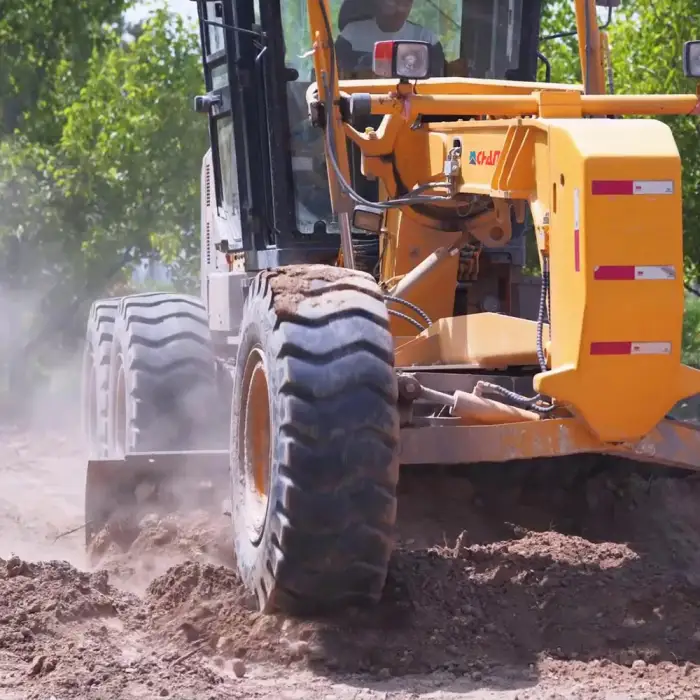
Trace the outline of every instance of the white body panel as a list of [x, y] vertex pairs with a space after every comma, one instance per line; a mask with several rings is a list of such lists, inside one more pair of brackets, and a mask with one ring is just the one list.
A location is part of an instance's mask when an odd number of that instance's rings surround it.
[[208, 311], [210, 329], [220, 333], [236, 335], [238, 331], [244, 298], [244, 286], [249, 275], [244, 272], [229, 272], [225, 254], [218, 251], [215, 246], [223, 240], [227, 240], [230, 249], [240, 249], [242, 245], [240, 218], [237, 212], [230, 212], [217, 208], [212, 153], [210, 148], [202, 159], [201, 178], [201, 294]]

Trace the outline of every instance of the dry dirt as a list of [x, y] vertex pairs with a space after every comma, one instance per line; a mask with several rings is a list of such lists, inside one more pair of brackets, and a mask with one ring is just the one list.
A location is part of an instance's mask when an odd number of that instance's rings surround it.
[[296, 621], [258, 615], [235, 575], [226, 514], [210, 517], [202, 513], [142, 519], [141, 534], [128, 552], [109, 551], [97, 569], [89, 570], [82, 553], [83, 532], [56, 537], [81, 525], [85, 458], [64, 436], [2, 428], [0, 432], [0, 700], [170, 698], [201, 700], [228, 698], [398, 700], [613, 698], [700, 699], [700, 481], [630, 471], [626, 464], [608, 465], [603, 472], [581, 462], [576, 470], [550, 466], [528, 469], [521, 465], [473, 470], [467, 477], [436, 472], [402, 475], [399, 541], [383, 603], [375, 610], [345, 614], [336, 619]]

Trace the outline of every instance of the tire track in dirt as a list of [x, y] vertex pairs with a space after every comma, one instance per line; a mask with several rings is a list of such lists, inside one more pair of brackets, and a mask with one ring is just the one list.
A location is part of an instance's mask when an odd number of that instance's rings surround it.
[[[81, 533], [60, 540], [60, 552], [51, 555], [52, 518], [58, 513], [61, 527], [69, 528], [82, 509], [74, 503], [51, 509], [28, 501], [24, 511], [30, 533], [45, 537], [12, 559], [5, 545], [0, 564], [0, 698], [135, 697], [282, 697], [407, 697], [426, 693], [433, 697], [485, 697], [486, 689], [497, 698], [616, 697], [700, 698], [700, 518], [698, 481], [632, 473], [625, 464], [616, 462], [602, 471], [544, 466], [536, 470], [518, 465], [470, 470], [469, 478], [406, 473], [400, 485], [399, 538], [383, 602], [374, 610], [349, 612], [332, 619], [299, 621], [258, 614], [233, 569], [227, 518], [200, 514], [143, 517], [140, 533], [127, 552], [107, 551], [98, 571], [81, 573]], [[0, 485], [7, 503], [11, 486], [29, 498], [52, 492], [49, 463], [58, 469], [58, 454], [82, 480], [80, 456], [61, 440], [33, 447], [29, 438], [14, 433], [0, 449], [5, 464]], [[16, 511], [2, 511], [4, 542], [11, 542]], [[24, 440], [25, 447], [13, 457], [11, 445]], [[68, 558], [72, 563], [30, 560]], [[60, 502], [66, 488], [53, 494]]]

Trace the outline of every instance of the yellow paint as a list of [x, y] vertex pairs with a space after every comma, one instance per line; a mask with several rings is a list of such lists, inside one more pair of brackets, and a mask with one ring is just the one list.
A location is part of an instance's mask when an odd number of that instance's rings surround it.
[[[579, 50], [579, 55], [584, 87], [588, 86], [587, 93], [592, 94], [601, 94], [605, 92], [604, 77], [603, 54], [601, 47], [601, 40], [598, 25], [595, 0], [574, 0]], [[586, 53], [586, 30], [588, 24], [588, 36], [590, 51], [590, 65]], [[588, 23], [586, 17], [588, 13]]]
[[[689, 114], [698, 111], [698, 95], [605, 95], [603, 56], [593, 0], [574, 0], [580, 37], [586, 6], [591, 17], [589, 61], [581, 41], [580, 58], [588, 95], [582, 86], [452, 78], [432, 79], [413, 86], [377, 79], [341, 81], [332, 87], [334, 94], [370, 93], [373, 114], [385, 116], [379, 130], [361, 133], [335, 115], [336, 142], [344, 174], [348, 172], [345, 136], [361, 149], [363, 173], [378, 179], [382, 199], [397, 197], [422, 184], [441, 179], [446, 154], [458, 143], [462, 145], [461, 172], [456, 184], [463, 209], [474, 195], [489, 196], [495, 205], [494, 222], [511, 206], [531, 209], [540, 257], [549, 261], [551, 270], [552, 330], [547, 371], [536, 376], [533, 389], [554, 398], [575, 416], [567, 426], [568, 438], [588, 449], [594, 444], [636, 441], [654, 429], [678, 400], [700, 391], [700, 373], [680, 364], [680, 345], [683, 309], [682, 265], [681, 161], [670, 130], [660, 120], [587, 118], [621, 115]], [[407, 299], [421, 306], [436, 323], [423, 334], [404, 321], [392, 319], [397, 365], [456, 364], [484, 367], [536, 364], [534, 323], [486, 313], [454, 318], [458, 263], [456, 256], [445, 261], [408, 292]], [[405, 207], [388, 212], [381, 242], [381, 282], [387, 289], [437, 249], [459, 239], [464, 225], [453, 205], [438, 205], [431, 211]], [[675, 280], [615, 282], [593, 281], [596, 265], [673, 265], [678, 273]], [[673, 195], [592, 196], [591, 183], [595, 180], [672, 180], [675, 188]], [[671, 342], [670, 355], [591, 356], [592, 341]], [[330, 54], [317, 0], [308, 3], [317, 75], [328, 74]], [[554, 421], [540, 421], [515, 440], [510, 458], [502, 451], [495, 461], [538, 453], [525, 443], [546, 438]], [[579, 197], [579, 271], [575, 270], [575, 197]], [[420, 116], [456, 117], [453, 121], [415, 125]], [[475, 243], [490, 244], [487, 229], [474, 234]], [[333, 192], [338, 192], [336, 177], [328, 166]], [[406, 308], [392, 303], [391, 308], [412, 315]]]
[[[478, 313], [464, 316], [441, 319], [410, 342], [402, 344], [396, 351], [396, 366], [408, 368], [412, 365], [451, 364], [462, 364], [481, 369], [502, 369], [510, 366], [537, 365], [536, 348], [536, 322], [492, 313]], [[547, 338], [548, 328], [545, 324], [543, 333]]]
[[[556, 120], [549, 123], [550, 178], [556, 194], [556, 207], [552, 207], [550, 243], [553, 334], [551, 356], [552, 372], [536, 379], [535, 388], [564, 402], [570, 402], [603, 440], [626, 440], [638, 438], [650, 431], [679, 400], [700, 391], [700, 372], [683, 367], [680, 362], [683, 309], [684, 305], [680, 158], [669, 127], [654, 120]], [[593, 270], [599, 265], [674, 265], [676, 280], [616, 282], [592, 280]], [[673, 195], [595, 196], [590, 193], [592, 180], [646, 180], [671, 180], [674, 184]], [[590, 356], [590, 343], [602, 341], [671, 342], [671, 355]], [[574, 201], [576, 189], [580, 200], [580, 272], [575, 272], [574, 229]]]

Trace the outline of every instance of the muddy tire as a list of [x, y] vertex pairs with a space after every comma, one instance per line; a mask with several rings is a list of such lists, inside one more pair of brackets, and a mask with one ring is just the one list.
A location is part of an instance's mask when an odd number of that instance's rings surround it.
[[211, 341], [206, 308], [197, 297], [165, 293], [151, 293], [127, 296], [120, 301], [114, 324], [110, 359], [109, 398], [110, 405], [109, 438], [110, 456], [120, 456], [127, 452], [177, 451], [221, 448], [221, 437], [217, 429], [219, 399], [216, 380], [216, 361]]
[[108, 453], [109, 364], [111, 351], [114, 321], [120, 298], [97, 300], [92, 304], [88, 318], [83, 356], [82, 375], [82, 427], [84, 439], [88, 448], [90, 457], [96, 459], [105, 458]]
[[282, 268], [260, 273], [253, 281], [245, 304], [234, 382], [231, 429], [232, 514], [238, 567], [245, 584], [256, 593], [261, 610], [308, 614], [378, 601], [382, 594], [393, 544], [398, 474], [399, 421], [393, 347], [386, 307], [376, 283], [368, 274], [321, 265]]

